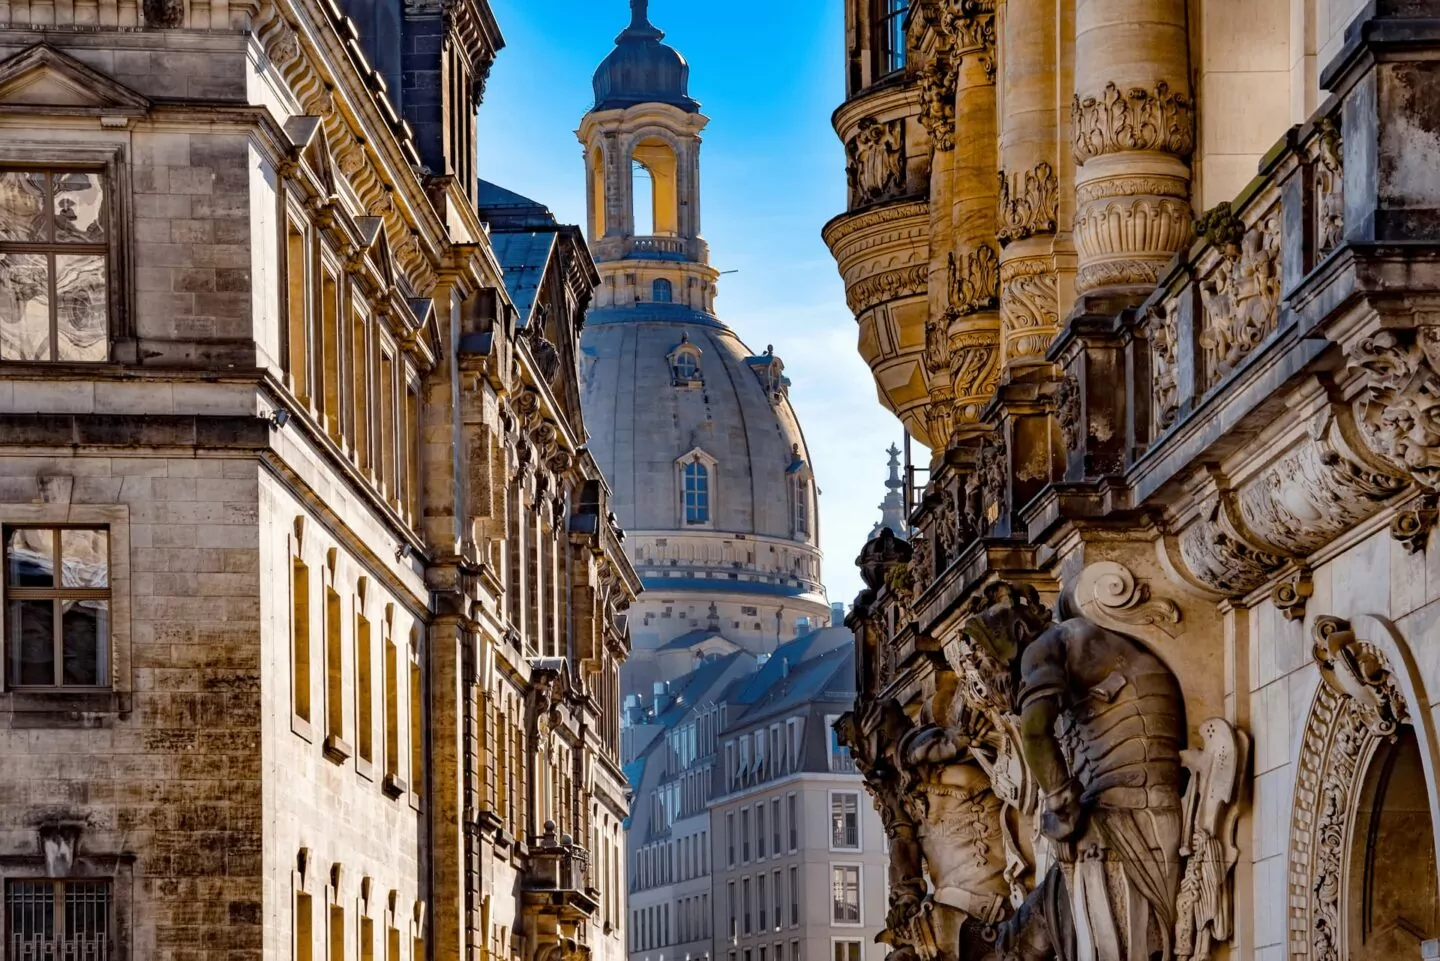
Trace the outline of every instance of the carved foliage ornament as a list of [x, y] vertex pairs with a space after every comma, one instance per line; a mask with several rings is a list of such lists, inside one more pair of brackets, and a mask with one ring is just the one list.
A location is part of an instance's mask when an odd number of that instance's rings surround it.
[[847, 170], [851, 193], [851, 206], [857, 206], [892, 197], [903, 191], [905, 166], [903, 118], [881, 121], [868, 117], [860, 120], [857, 134], [846, 144]]
[[961, 316], [996, 307], [998, 302], [999, 263], [997, 254], [989, 245], [983, 244], [972, 250], [965, 251], [957, 258], [954, 252], [949, 253], [947, 260], [947, 286], [949, 298], [949, 312], [952, 317]]
[[1078, 447], [1081, 425], [1081, 393], [1077, 378], [1072, 374], [1067, 374], [1058, 386], [1056, 394], [1056, 420], [1060, 429], [1063, 443], [1066, 451], [1073, 451]]
[[1047, 259], [1027, 258], [1008, 261], [1001, 265], [999, 307], [1001, 323], [1006, 342], [1007, 362], [1043, 357], [1059, 328], [1057, 275]]
[[1181, 611], [1174, 601], [1164, 598], [1151, 598], [1149, 590], [1127, 567], [1115, 561], [1099, 561], [1086, 566], [1081, 572], [1074, 585], [1074, 599], [1081, 612], [1088, 618], [1103, 627], [1123, 632], [1138, 627], [1152, 627], [1172, 637], [1178, 632], [1173, 628], [1181, 621]]
[[1152, 401], [1156, 427], [1160, 430], [1168, 428], [1174, 421], [1178, 413], [1179, 403], [1178, 369], [1179, 365], [1179, 331], [1176, 305], [1172, 303], [1161, 303], [1153, 306], [1149, 312], [1148, 334], [1151, 356]]
[[934, 148], [940, 151], [951, 151], [954, 147], [954, 141], [956, 81], [954, 66], [947, 52], [941, 50], [919, 70], [920, 90], [920, 122], [927, 130]]
[[1002, 247], [1010, 243], [1036, 234], [1051, 233], [1056, 230], [1058, 215], [1058, 183], [1054, 169], [1043, 160], [1032, 169], [1019, 174], [1009, 175], [1004, 171], [999, 172], [998, 228], [997, 237]]
[[1404, 468], [1422, 485], [1431, 490], [1440, 489], [1440, 322], [1440, 317], [1425, 317], [1426, 323], [1411, 329], [1382, 330], [1364, 339], [1352, 353], [1351, 361], [1368, 372], [1371, 377], [1356, 405], [1367, 442], [1379, 455]]
[[848, 287], [847, 292], [847, 303], [853, 313], [858, 314], [880, 303], [925, 292], [928, 284], [928, 265], [921, 264], [886, 271], [863, 278]]
[[1155, 150], [1186, 158], [1192, 152], [1194, 144], [1194, 118], [1193, 103], [1188, 95], [1171, 89], [1166, 81], [1159, 79], [1151, 90], [1135, 86], [1122, 91], [1115, 83], [1108, 83], [1100, 95], [1082, 97], [1077, 93], [1072, 103], [1072, 125], [1074, 132], [1074, 154], [1077, 164], [1110, 153], [1135, 150]]

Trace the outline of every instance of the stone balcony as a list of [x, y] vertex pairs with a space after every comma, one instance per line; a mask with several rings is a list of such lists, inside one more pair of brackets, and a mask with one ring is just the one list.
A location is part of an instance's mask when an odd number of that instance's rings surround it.
[[527, 868], [522, 879], [525, 902], [564, 925], [592, 920], [598, 911], [600, 896], [590, 877], [590, 856], [585, 848], [572, 842], [568, 836], [557, 836], [554, 822], [546, 822], [546, 829], [529, 849]]

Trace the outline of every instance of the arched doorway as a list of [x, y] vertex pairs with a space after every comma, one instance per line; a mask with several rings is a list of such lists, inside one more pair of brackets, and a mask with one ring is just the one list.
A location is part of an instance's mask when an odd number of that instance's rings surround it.
[[1412, 727], [1401, 727], [1393, 739], [1379, 743], [1368, 765], [1357, 801], [1346, 887], [1348, 961], [1388, 961], [1420, 957], [1420, 942], [1440, 936], [1440, 895], [1434, 849], [1430, 842], [1433, 832], [1420, 748]]

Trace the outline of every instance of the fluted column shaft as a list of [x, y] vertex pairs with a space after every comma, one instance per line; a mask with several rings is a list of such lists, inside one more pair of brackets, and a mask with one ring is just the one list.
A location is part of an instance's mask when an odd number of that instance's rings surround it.
[[[1000, 28], [1003, 63], [997, 222], [997, 237], [1001, 246], [999, 308], [1002, 336], [1002, 364], [1008, 375], [1015, 376], [1024, 368], [1044, 364], [1044, 354], [1059, 328], [1059, 281], [1055, 253], [1059, 220], [1060, 181], [1059, 134], [1055, 95], [1058, 60], [1056, 0], [1006, 0]], [[1063, 244], [1069, 248], [1068, 232]]]
[[997, 173], [994, 0], [962, 0], [947, 7], [941, 25], [951, 46], [951, 58], [956, 70], [955, 105], [956, 127], [952, 159], [950, 208], [952, 239], [946, 260], [947, 326], [954, 411], [951, 443], [988, 431], [980, 416], [992, 397], [998, 379], [1000, 355], [1000, 323], [998, 309], [999, 266], [996, 240]]
[[1076, 281], [1077, 293], [1139, 294], [1155, 284], [1161, 267], [1191, 240], [1193, 215], [1189, 203], [1190, 172], [1188, 162], [1194, 144], [1194, 111], [1190, 91], [1185, 0], [1077, 0], [1075, 22], [1075, 96], [1072, 106], [1073, 150], [1077, 165], [1075, 241], [1079, 256]]

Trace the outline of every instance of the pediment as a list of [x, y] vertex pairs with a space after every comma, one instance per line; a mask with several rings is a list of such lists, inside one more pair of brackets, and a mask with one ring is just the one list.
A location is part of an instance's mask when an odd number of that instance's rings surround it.
[[63, 108], [131, 115], [147, 113], [150, 108], [149, 99], [72, 57], [44, 44], [36, 44], [0, 63], [0, 107]]
[[322, 118], [308, 115], [297, 115], [289, 118], [283, 126], [297, 156], [307, 165], [318, 181], [326, 196], [334, 196], [336, 182], [333, 154], [329, 145]]

